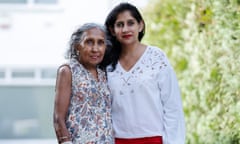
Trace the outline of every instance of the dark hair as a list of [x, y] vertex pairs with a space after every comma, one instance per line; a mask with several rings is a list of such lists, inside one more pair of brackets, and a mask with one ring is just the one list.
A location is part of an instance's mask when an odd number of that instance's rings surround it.
[[109, 53], [108, 51], [108, 56], [107, 56], [109, 60], [104, 60], [107, 61], [112, 64], [113, 69], [111, 70], [114, 70], [118, 61], [121, 51], [121, 45], [114, 35], [112, 35], [110, 29], [114, 29], [114, 25], [119, 14], [125, 11], [129, 11], [130, 13], [137, 21], [139, 23], [142, 21], [144, 25], [143, 24], [143, 28], [141, 32], [139, 32], [138, 39], [140, 41], [141, 41], [145, 33], [145, 23], [138, 9], [133, 5], [129, 3], [125, 2], [123, 2], [113, 8], [111, 12], [108, 15], [105, 21], [105, 26], [107, 29], [107, 34], [112, 43], [112, 47], [111, 48]]

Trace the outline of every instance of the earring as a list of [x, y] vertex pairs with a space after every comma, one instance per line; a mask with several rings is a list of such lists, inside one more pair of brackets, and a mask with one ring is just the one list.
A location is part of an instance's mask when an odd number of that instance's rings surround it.
[[79, 56], [79, 51], [77, 49], [76, 55]]

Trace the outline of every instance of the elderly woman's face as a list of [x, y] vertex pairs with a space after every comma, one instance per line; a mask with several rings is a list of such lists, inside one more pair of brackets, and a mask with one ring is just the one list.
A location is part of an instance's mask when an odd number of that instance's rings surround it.
[[83, 64], [86, 68], [90, 67], [94, 67], [102, 61], [104, 56], [106, 47], [105, 36], [104, 32], [97, 28], [93, 28], [84, 32], [82, 36], [82, 41], [79, 45], [77, 49], [79, 50], [80, 57], [79, 61], [80, 59], [81, 64]]

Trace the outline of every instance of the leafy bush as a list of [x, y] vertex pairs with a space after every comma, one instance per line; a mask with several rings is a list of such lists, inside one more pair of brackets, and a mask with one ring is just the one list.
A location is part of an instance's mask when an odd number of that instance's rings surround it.
[[207, 1], [201, 0], [167, 0], [169, 1], [160, 0], [156, 1], [152, 0], [143, 12], [147, 25], [147, 30], [144, 42], [159, 46], [166, 52], [176, 71], [182, 92], [187, 130], [187, 144], [240, 144], [240, 69], [240, 0], [211, 0]]

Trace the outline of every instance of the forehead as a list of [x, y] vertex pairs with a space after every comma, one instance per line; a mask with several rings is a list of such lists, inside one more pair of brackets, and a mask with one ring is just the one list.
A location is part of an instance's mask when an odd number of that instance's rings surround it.
[[122, 12], [117, 15], [116, 22], [119, 21], [129, 20], [134, 19], [132, 20], [136, 19], [134, 18], [129, 10], [126, 10]]
[[105, 38], [105, 34], [104, 31], [100, 30], [102, 29], [96, 28], [92, 28], [87, 30], [83, 33], [83, 39], [90, 38], [104, 39]]

